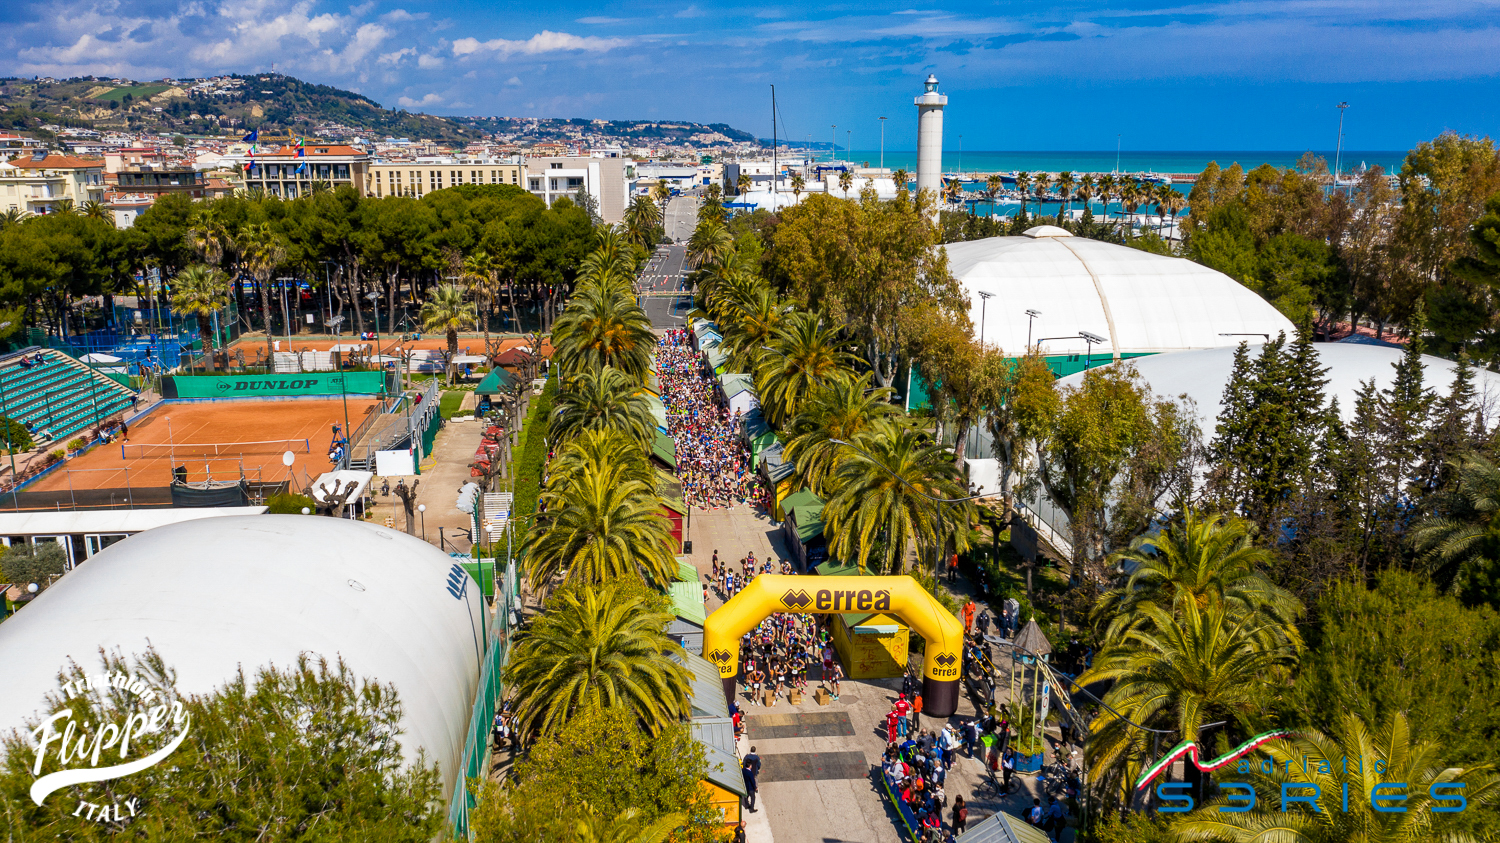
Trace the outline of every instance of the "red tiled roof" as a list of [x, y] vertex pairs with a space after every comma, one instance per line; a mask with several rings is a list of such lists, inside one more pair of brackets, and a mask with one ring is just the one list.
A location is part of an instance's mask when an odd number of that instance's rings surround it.
[[[305, 158], [315, 158], [323, 155], [332, 156], [361, 156], [367, 154], [362, 150], [346, 145], [315, 145], [310, 143], [305, 145]], [[271, 157], [296, 157], [296, 149], [292, 146], [285, 146], [273, 152], [258, 152], [253, 156], [257, 159]], [[326, 150], [326, 152], [319, 152], [319, 150]]]
[[43, 160], [33, 160], [23, 154], [20, 158], [12, 159], [9, 163], [16, 167], [26, 169], [68, 169], [101, 168], [105, 165], [103, 159], [94, 159], [56, 154], [49, 155]]

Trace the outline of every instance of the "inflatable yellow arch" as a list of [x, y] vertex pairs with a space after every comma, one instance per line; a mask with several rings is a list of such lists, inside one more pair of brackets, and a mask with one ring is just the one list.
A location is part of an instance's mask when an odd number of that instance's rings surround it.
[[963, 625], [910, 576], [846, 577], [833, 578], [766, 574], [755, 577], [748, 586], [707, 618], [704, 629], [703, 653], [717, 667], [729, 698], [734, 699], [741, 638], [772, 613], [827, 614], [886, 612], [894, 614], [925, 638], [923, 693], [924, 713], [934, 717], [948, 717], [956, 711], [961, 680]]

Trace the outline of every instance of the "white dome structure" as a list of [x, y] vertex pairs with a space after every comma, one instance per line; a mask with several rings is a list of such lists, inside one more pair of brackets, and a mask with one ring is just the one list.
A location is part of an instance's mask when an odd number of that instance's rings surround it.
[[[1213, 437], [1217, 423], [1223, 391], [1232, 373], [1235, 348], [1216, 348], [1150, 356], [1129, 361], [1158, 398], [1174, 398], [1185, 395], [1195, 404], [1199, 423], [1205, 442]], [[1342, 416], [1347, 423], [1352, 417], [1356, 395], [1361, 383], [1374, 379], [1377, 390], [1388, 389], [1394, 377], [1394, 366], [1404, 354], [1403, 349], [1356, 343], [1314, 343], [1320, 365], [1326, 369], [1325, 400], [1337, 398]], [[1448, 396], [1455, 366], [1452, 361], [1423, 355], [1424, 385], [1440, 396]], [[1474, 369], [1474, 386], [1478, 402], [1487, 403], [1500, 398], [1500, 374], [1482, 369]], [[1079, 373], [1061, 379], [1057, 386], [1079, 386], [1084, 375]], [[1259, 347], [1251, 346], [1252, 360], [1259, 352]]]
[[129, 657], [153, 646], [177, 675], [176, 690], [184, 694], [204, 694], [227, 682], [241, 666], [250, 679], [263, 666], [291, 667], [300, 653], [344, 660], [355, 676], [394, 685], [404, 709], [401, 744], [408, 761], [420, 750], [439, 765], [445, 795], [451, 794], [459, 772], [485, 645], [485, 605], [478, 588], [444, 552], [395, 530], [343, 519], [289, 515], [254, 515], [189, 521], [146, 531], [108, 547], [66, 575], [0, 626], [0, 729], [19, 728], [38, 715], [46, 694], [57, 690], [57, 673], [72, 660], [91, 673], [98, 673], [100, 648]]
[[[1294, 325], [1263, 298], [1222, 273], [1185, 259], [1153, 254], [1117, 244], [1076, 237], [1056, 226], [1040, 225], [1017, 237], [998, 237], [946, 245], [950, 270], [968, 296], [975, 335], [989, 345], [1020, 356], [1030, 340], [1048, 356], [1092, 354], [1096, 361], [1181, 350], [1239, 345], [1242, 340], [1261, 341], [1263, 335], [1294, 334]], [[1105, 338], [1090, 349], [1079, 333], [1085, 332]], [[1033, 320], [1026, 311], [1039, 312]], [[980, 293], [992, 296], [986, 303]]]

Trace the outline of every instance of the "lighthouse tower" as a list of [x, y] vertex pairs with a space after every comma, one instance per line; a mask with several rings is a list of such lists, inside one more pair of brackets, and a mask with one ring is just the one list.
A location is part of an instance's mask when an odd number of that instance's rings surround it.
[[919, 112], [917, 185], [918, 191], [930, 189], [936, 193], [942, 193], [942, 154], [943, 120], [947, 97], [937, 92], [938, 81], [935, 75], [930, 74], [925, 81], [925, 93], [914, 100]]

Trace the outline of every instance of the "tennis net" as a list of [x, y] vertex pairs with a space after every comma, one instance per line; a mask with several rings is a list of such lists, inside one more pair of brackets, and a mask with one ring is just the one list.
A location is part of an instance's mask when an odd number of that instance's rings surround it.
[[254, 453], [268, 454], [289, 451], [296, 453], [311, 453], [310, 438], [282, 439], [247, 442], [213, 443], [197, 443], [189, 442], [142, 444], [121, 443], [121, 459], [234, 455]]

